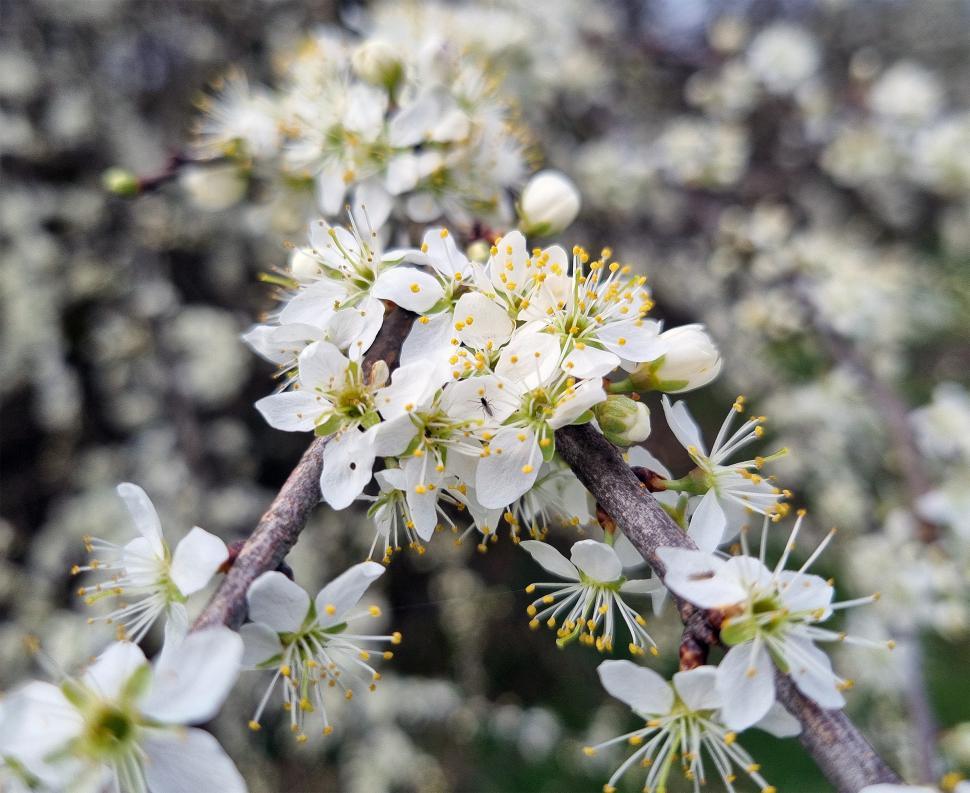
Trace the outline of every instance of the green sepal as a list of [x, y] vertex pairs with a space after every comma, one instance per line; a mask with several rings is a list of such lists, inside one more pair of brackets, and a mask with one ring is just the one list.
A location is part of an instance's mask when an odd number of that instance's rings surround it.
[[726, 620], [720, 630], [720, 638], [727, 646], [734, 646], [754, 639], [757, 631], [756, 624], [752, 619], [744, 619], [739, 621]]
[[335, 413], [331, 413], [329, 417], [323, 422], [315, 426], [314, 431], [315, 435], [319, 437], [325, 437], [333, 434], [340, 428], [343, 423], [343, 418]]

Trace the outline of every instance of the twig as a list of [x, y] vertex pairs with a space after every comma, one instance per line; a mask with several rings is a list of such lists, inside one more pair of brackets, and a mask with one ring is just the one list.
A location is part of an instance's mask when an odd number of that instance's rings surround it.
[[[691, 539], [674, 523], [649, 491], [624, 462], [618, 450], [589, 425], [564, 427], [556, 432], [557, 451], [658, 575], [663, 578], [667, 570], [657, 556], [658, 547], [671, 547], [695, 548]], [[866, 786], [882, 782], [899, 782], [899, 777], [876, 753], [859, 731], [841, 710], [823, 710], [799, 692], [786, 675], [778, 675], [778, 699], [802, 724], [801, 742], [829, 781], [842, 793], [855, 793]], [[682, 620], [685, 612], [683, 604], [679, 604]], [[685, 621], [697, 620], [689, 612]]]
[[[311, 511], [321, 500], [320, 481], [327, 438], [317, 438], [309, 446], [251, 535], [243, 545], [218, 589], [193, 626], [193, 630], [220, 624], [238, 628], [245, 618], [246, 610], [245, 596], [250, 584], [262, 573], [276, 568], [296, 542], [305, 525]], [[381, 331], [365, 358], [365, 373], [376, 360], [383, 360], [391, 370], [397, 365], [401, 346], [414, 319], [414, 315], [389, 303]]]

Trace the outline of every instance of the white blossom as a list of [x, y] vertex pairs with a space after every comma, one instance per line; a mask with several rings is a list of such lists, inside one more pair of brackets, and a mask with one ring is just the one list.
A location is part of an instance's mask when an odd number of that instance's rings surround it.
[[[373, 690], [381, 675], [368, 662], [376, 651], [363, 649], [371, 643], [400, 644], [401, 633], [377, 636], [352, 632], [349, 627], [363, 618], [380, 616], [380, 610], [374, 605], [364, 612], [355, 610], [370, 584], [384, 573], [384, 567], [372, 561], [353, 566], [324, 587], [312, 601], [304, 590], [280, 572], [268, 571], [254, 581], [247, 593], [250, 621], [240, 630], [244, 643], [243, 665], [248, 668], [273, 671], [272, 679], [249, 724], [252, 730], [260, 730], [260, 719], [278, 683], [282, 690], [283, 708], [289, 715], [290, 726], [298, 741], [306, 742], [305, 715], [319, 710], [325, 736], [333, 731], [324, 702], [326, 688], [339, 688], [346, 699], [352, 699], [355, 683]], [[392, 658], [391, 651], [382, 651], [384, 660]]]
[[560, 647], [577, 640], [602, 652], [612, 652], [617, 624], [622, 622], [630, 636], [629, 651], [635, 655], [643, 655], [647, 649], [656, 656], [656, 645], [645, 629], [646, 620], [624, 602], [623, 595], [638, 594], [653, 594], [662, 588], [657, 579], [627, 579], [623, 574], [623, 564], [610, 544], [584, 539], [572, 545], [570, 561], [552, 546], [540, 541], [527, 540], [519, 543], [543, 568], [569, 583], [531, 583], [525, 590], [531, 594], [538, 589], [551, 590], [528, 606], [531, 628], [536, 629], [543, 623], [557, 630], [557, 643]]
[[122, 483], [117, 489], [129, 512], [140, 536], [121, 546], [91, 537], [85, 537], [86, 550], [96, 555], [85, 565], [74, 566], [72, 573], [97, 572], [109, 575], [104, 581], [78, 588], [78, 592], [90, 606], [106, 598], [125, 598], [125, 602], [101, 619], [118, 624], [120, 636], [139, 643], [158, 617], [164, 615], [166, 619], [166, 630], [177, 636], [185, 633], [188, 628], [188, 615], [185, 605], [189, 596], [205, 587], [213, 575], [228, 558], [228, 549], [220, 538], [196, 526], [171, 551], [162, 534], [159, 518], [151, 501], [141, 488], [131, 483]]
[[236, 680], [243, 650], [239, 635], [221, 626], [194, 633], [173, 644], [167, 644], [154, 666], [150, 666], [140, 648], [126, 641], [113, 644], [78, 678], [64, 678], [58, 685], [42, 682], [28, 682], [8, 694], [0, 723], [0, 755], [14, 759], [29, 779], [39, 781], [44, 789], [95, 790], [109, 789], [143, 793], [183, 793], [188, 790], [215, 790], [244, 793], [247, 785], [213, 736], [201, 729], [187, 729], [183, 726], [208, 721], [216, 715]]

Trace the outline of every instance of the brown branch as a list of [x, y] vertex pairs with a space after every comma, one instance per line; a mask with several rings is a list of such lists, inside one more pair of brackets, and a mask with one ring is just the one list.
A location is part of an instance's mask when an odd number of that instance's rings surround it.
[[[250, 584], [262, 573], [276, 568], [296, 542], [305, 525], [311, 511], [321, 500], [320, 481], [327, 438], [317, 438], [310, 445], [237, 555], [217, 591], [194, 623], [193, 630], [220, 624], [238, 628], [245, 618], [246, 610], [245, 596]], [[397, 365], [401, 346], [414, 319], [414, 315], [389, 303], [386, 308], [383, 328], [365, 358], [364, 371], [368, 373], [373, 362], [383, 360], [391, 370]]]
[[[589, 425], [564, 427], [556, 432], [557, 451], [603, 508], [661, 578], [666, 574], [665, 567], [657, 556], [658, 547], [694, 548], [693, 542], [673, 521], [623, 460], [618, 450]], [[829, 781], [842, 793], [855, 793], [866, 786], [882, 782], [899, 782], [899, 777], [876, 753], [868, 742], [841, 710], [824, 710], [800, 693], [787, 676], [778, 675], [778, 698], [802, 724], [801, 742]], [[685, 623], [692, 625], [697, 622], [696, 611], [682, 600], [677, 606]]]

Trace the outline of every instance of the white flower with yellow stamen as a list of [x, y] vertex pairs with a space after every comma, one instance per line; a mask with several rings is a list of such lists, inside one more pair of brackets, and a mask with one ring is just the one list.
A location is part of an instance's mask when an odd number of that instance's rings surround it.
[[[676, 766], [696, 793], [708, 781], [705, 760], [711, 764], [728, 791], [734, 791], [735, 769], [743, 771], [757, 784], [761, 793], [775, 793], [775, 788], [767, 783], [759, 773], [760, 767], [737, 742], [735, 733], [725, 726], [720, 717], [722, 698], [716, 688], [716, 669], [710, 665], [676, 673], [670, 684], [655, 672], [626, 660], [601, 662], [597, 670], [602, 684], [609, 693], [626, 704], [647, 723], [644, 727], [583, 749], [587, 756], [593, 756], [603, 748], [623, 743], [637, 748], [617, 769], [603, 787], [604, 793], [615, 793], [617, 781], [634, 765], [649, 769], [643, 789], [649, 793], [665, 793], [671, 773]], [[756, 726], [778, 737], [789, 737], [800, 733], [800, 724], [779, 705]]]
[[374, 653], [390, 660], [392, 652], [364, 649], [373, 643], [397, 645], [401, 640], [401, 634], [370, 635], [351, 632], [350, 626], [361, 618], [381, 616], [376, 605], [365, 611], [354, 611], [367, 588], [384, 572], [384, 567], [374, 562], [364, 562], [350, 568], [322, 589], [313, 602], [305, 591], [281, 573], [272, 571], [263, 574], [252, 583], [247, 594], [250, 622], [240, 630], [245, 646], [243, 665], [252, 669], [273, 670], [273, 677], [250, 722], [250, 727], [258, 731], [261, 717], [277, 685], [281, 684], [284, 710], [288, 712], [291, 728], [301, 743], [307, 739], [304, 728], [306, 714], [320, 710], [324, 735], [333, 731], [323, 702], [326, 688], [339, 688], [347, 699], [352, 698], [354, 683], [373, 690], [381, 675], [369, 663]]
[[590, 262], [589, 254], [577, 246], [573, 252], [572, 274], [568, 274], [565, 254], [561, 248], [550, 249], [527, 262], [535, 289], [528, 294], [528, 303], [519, 314], [519, 320], [540, 322], [559, 339], [564, 370], [578, 377], [588, 378], [604, 376], [620, 365], [631, 370], [641, 363], [658, 359], [668, 348], [659, 336], [661, 324], [644, 318], [654, 304], [650, 292], [644, 286], [646, 278], [633, 272], [631, 266], [609, 261], [612, 251], [604, 248], [599, 259]]
[[495, 370], [503, 395], [503, 410], [514, 407], [496, 430], [483, 430], [479, 435], [485, 443], [476, 471], [475, 490], [482, 505], [488, 508], [504, 508], [530, 490], [538, 476], [541, 463], [552, 459], [555, 449], [555, 430], [566, 425], [592, 420], [591, 407], [606, 399], [601, 380], [578, 381], [558, 368], [558, 342], [552, 335], [527, 326], [518, 331], [499, 357]]
[[757, 722], [768, 712], [775, 700], [775, 667], [790, 675], [798, 688], [824, 708], [840, 708], [845, 702], [841, 692], [852, 685], [834, 672], [827, 655], [815, 646], [815, 642], [835, 641], [893, 648], [893, 642], [882, 643], [851, 637], [837, 631], [816, 627], [839, 610], [875, 601], [878, 594], [833, 604], [834, 589], [828, 581], [806, 572], [834, 535], [834, 529], [796, 572], [784, 569], [805, 516], [800, 512], [785, 549], [773, 570], [765, 566], [768, 519], [764, 520], [759, 557], [749, 556], [745, 531], [741, 535], [743, 555], [724, 559], [706, 552], [674, 548], [660, 548], [657, 553], [668, 569], [664, 584], [672, 592], [703, 609], [717, 609], [725, 614], [720, 633], [721, 640], [730, 648], [718, 667], [717, 689], [723, 700], [722, 719], [731, 729], [743, 729]]
[[631, 638], [628, 648], [635, 655], [641, 655], [649, 648], [650, 653], [657, 654], [655, 643], [646, 631], [644, 618], [625, 603], [621, 594], [651, 594], [662, 586], [657, 579], [627, 580], [623, 574], [623, 565], [611, 545], [593, 540], [582, 540], [572, 545], [571, 560], [567, 560], [558, 550], [543, 542], [527, 540], [519, 543], [545, 569], [568, 582], [530, 584], [525, 590], [531, 594], [538, 589], [551, 590], [529, 606], [530, 626], [535, 629], [544, 624], [557, 630], [557, 643], [561, 647], [574, 640], [595, 647], [601, 652], [612, 652], [617, 618], [626, 626]]
[[104, 581], [79, 588], [78, 592], [90, 605], [112, 596], [130, 600], [101, 619], [116, 623], [122, 636], [139, 643], [157, 618], [165, 614], [167, 620], [166, 629], [177, 635], [185, 634], [188, 627], [188, 615], [185, 605], [189, 596], [202, 589], [228, 557], [228, 550], [223, 540], [196, 526], [177, 544], [173, 555], [164, 539], [156, 510], [145, 492], [135, 484], [121, 483], [116, 490], [125, 503], [140, 536], [122, 546], [92, 537], [85, 537], [87, 552], [97, 554], [87, 565], [73, 567], [72, 573], [97, 572], [108, 576]]
[[28, 789], [58, 791], [124, 791], [128, 793], [182, 793], [186, 791], [218, 790], [227, 793], [245, 793], [247, 786], [232, 762], [209, 732], [184, 726], [205, 722], [215, 717], [237, 678], [243, 645], [236, 633], [221, 626], [199, 631], [165, 647], [152, 667], [136, 644], [118, 641], [101, 654], [79, 678], [62, 678], [58, 685], [34, 681], [8, 693], [0, 722], [0, 755], [29, 781]]
[[764, 417], [751, 417], [732, 433], [732, 423], [736, 414], [744, 411], [744, 397], [738, 397], [722, 425], [708, 453], [700, 430], [683, 401], [672, 403], [665, 394], [662, 401], [665, 417], [672, 432], [691, 457], [697, 468], [680, 480], [669, 480], [665, 482], [667, 489], [704, 497], [696, 509], [708, 510], [720, 519], [723, 514], [728, 529], [737, 529], [743, 521], [745, 512], [761, 513], [778, 520], [788, 513], [788, 505], [781, 502], [789, 493], [774, 485], [758, 472], [765, 463], [786, 453], [784, 449], [766, 457], [759, 456], [734, 462], [727, 461], [739, 451], [763, 436]]

